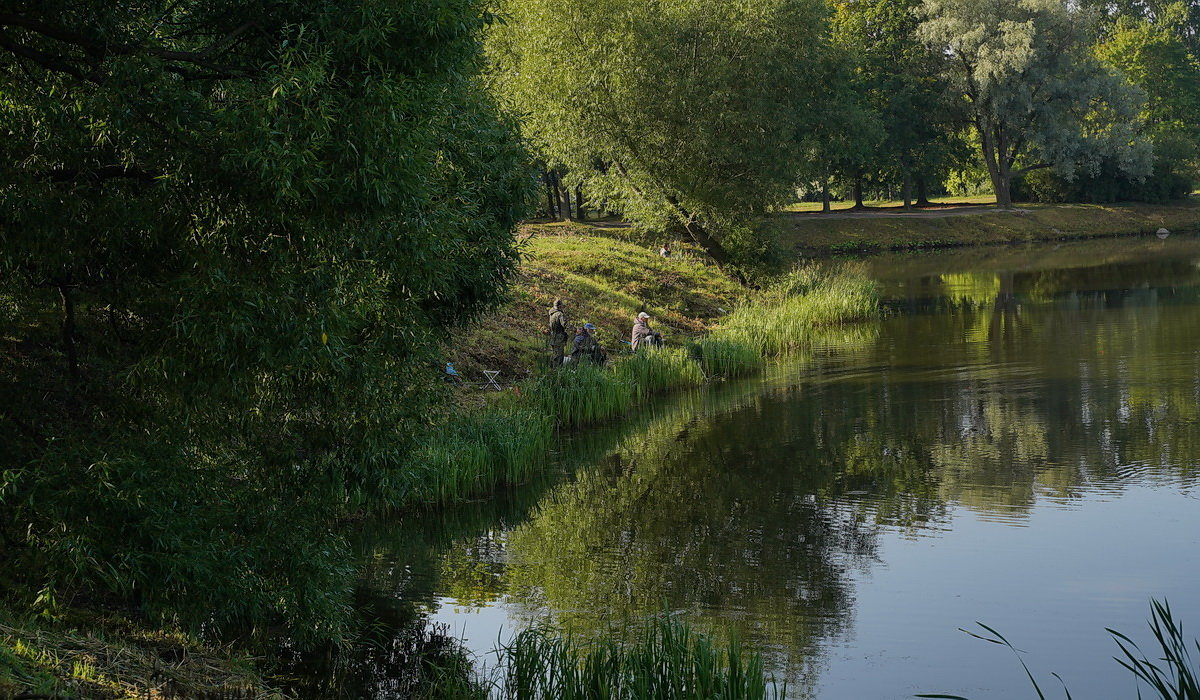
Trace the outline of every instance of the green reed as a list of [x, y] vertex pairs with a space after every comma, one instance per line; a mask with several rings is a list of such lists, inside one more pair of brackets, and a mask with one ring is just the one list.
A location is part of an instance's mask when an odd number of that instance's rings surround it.
[[765, 363], [762, 354], [755, 348], [743, 342], [728, 337], [709, 336], [701, 338], [689, 345], [690, 354], [700, 365], [708, 376], [734, 377], [745, 376], [758, 370]]
[[878, 306], [878, 295], [875, 285], [863, 275], [840, 269], [825, 272], [813, 267], [806, 267], [798, 270], [764, 292], [756, 303], [741, 307], [730, 314], [713, 336], [745, 344], [764, 356], [782, 355], [803, 346], [813, 328], [868, 318], [876, 313]]
[[635, 395], [639, 397], [675, 389], [699, 386], [705, 382], [705, 373], [697, 363], [692, 360], [687, 351], [677, 348], [656, 348], [648, 347], [641, 349], [631, 356], [617, 362], [614, 368], [616, 377], [634, 387]]
[[635, 388], [631, 383], [608, 368], [585, 362], [573, 363], [551, 372], [525, 385], [525, 393], [540, 412], [555, 418], [560, 425], [577, 426], [601, 421], [624, 412], [631, 406], [635, 395]]
[[[1182, 623], [1175, 620], [1168, 603], [1151, 600], [1152, 613], [1149, 623], [1159, 650], [1153, 661], [1127, 636], [1110, 628], [1105, 628], [1116, 642], [1123, 656], [1114, 658], [1119, 664], [1133, 673], [1138, 682], [1137, 697], [1142, 698], [1141, 684], [1146, 684], [1156, 697], [1162, 700], [1200, 700], [1200, 657], [1193, 659], [1190, 652], [1193, 648], [1200, 654], [1200, 640], [1194, 639], [1189, 643], [1184, 634]], [[989, 634], [985, 635], [962, 630], [973, 637], [1007, 647], [1016, 655], [1038, 698], [1043, 700], [1047, 697], [1018, 650], [996, 630], [982, 623], [976, 623]], [[914, 697], [947, 700], [970, 700], [962, 696], [946, 694], [919, 694]], [[1071, 694], [1062, 678], [1056, 673], [1051, 673], [1061, 683], [1066, 700], [1071, 700]]]
[[488, 410], [475, 410], [452, 415], [449, 420], [427, 435], [411, 456], [405, 500], [412, 502], [446, 502], [460, 500], [492, 488], [501, 483], [515, 483], [524, 479], [545, 462], [552, 441], [553, 423], [546, 414], [534, 408], [522, 408], [511, 402]]
[[778, 686], [764, 674], [761, 656], [756, 653], [745, 654], [735, 637], [722, 649], [715, 646], [708, 637], [695, 631], [687, 624], [663, 615], [651, 620], [638, 641], [625, 647], [608, 637], [587, 645], [542, 626], [524, 631], [499, 652], [507, 673], [499, 697], [516, 700], [620, 698], [629, 700], [687, 698], [758, 699], [770, 696], [781, 698], [786, 697], [786, 685]]

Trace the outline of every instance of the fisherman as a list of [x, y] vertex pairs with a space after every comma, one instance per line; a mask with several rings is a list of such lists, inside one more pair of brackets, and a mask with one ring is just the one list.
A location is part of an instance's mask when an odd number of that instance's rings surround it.
[[595, 337], [594, 333], [596, 326], [590, 323], [586, 323], [577, 329], [577, 333], [572, 344], [572, 351], [568, 361], [579, 363], [586, 359], [594, 364], [603, 365], [607, 359], [607, 355]]
[[659, 250], [659, 255], [664, 258], [671, 258], [671, 251], [669, 246], [669, 242], [664, 242]]
[[563, 310], [563, 300], [559, 298], [554, 301], [549, 313], [548, 336], [548, 342], [550, 349], [550, 367], [557, 367], [562, 365], [564, 361], [564, 350], [569, 338], [568, 330], [570, 326]]
[[662, 346], [662, 335], [652, 330], [649, 325], [650, 316], [645, 312], [640, 312], [637, 316], [632, 329], [631, 338], [631, 349], [636, 352], [641, 346], [658, 347]]

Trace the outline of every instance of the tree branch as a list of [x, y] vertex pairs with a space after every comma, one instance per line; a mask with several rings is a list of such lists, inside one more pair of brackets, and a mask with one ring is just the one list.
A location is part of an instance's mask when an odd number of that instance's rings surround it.
[[52, 70], [70, 75], [82, 81], [87, 81], [88, 77], [80, 70], [61, 58], [18, 43], [7, 35], [0, 33], [0, 47], [17, 56], [28, 59], [47, 69]]
[[159, 178], [162, 174], [146, 171], [136, 167], [117, 165], [109, 165], [92, 169], [76, 168], [59, 168], [39, 173], [39, 178], [52, 182], [70, 182], [84, 177], [97, 180], [103, 180], [121, 178], [132, 179], [147, 182], [153, 182]]
[[[112, 44], [104, 43], [73, 31], [39, 20], [9, 13], [0, 13], [0, 26], [19, 27], [51, 39], [78, 47], [96, 60], [102, 60], [110, 55], [131, 55], [140, 52], [165, 60], [192, 64], [209, 70], [221, 76], [238, 77], [249, 76], [249, 72], [213, 63], [209, 58], [221, 44], [232, 41], [255, 25], [252, 21], [237, 27], [204, 52], [178, 51], [152, 46], [142, 46], [131, 44]], [[29, 52], [47, 57], [51, 55], [14, 43], [10, 46], [0, 44], [11, 51], [30, 58]], [[57, 66], [49, 66], [84, 79], [83, 74], [68, 64], [60, 62]], [[17, 49], [24, 50], [25, 54], [20, 53]]]
[[1024, 174], [1036, 170], [1048, 168], [1053, 167], [1051, 163], [1040, 163], [1035, 165], [1034, 165], [1017, 170], [1014, 174]]

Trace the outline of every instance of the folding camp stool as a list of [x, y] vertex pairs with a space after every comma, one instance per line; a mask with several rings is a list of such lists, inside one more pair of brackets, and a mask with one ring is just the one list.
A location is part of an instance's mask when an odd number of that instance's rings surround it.
[[486, 389], [493, 388], [498, 391], [502, 391], [502, 387], [497, 383], [496, 379], [500, 372], [501, 371], [489, 370], [483, 370], [483, 373], [487, 381], [484, 388]]

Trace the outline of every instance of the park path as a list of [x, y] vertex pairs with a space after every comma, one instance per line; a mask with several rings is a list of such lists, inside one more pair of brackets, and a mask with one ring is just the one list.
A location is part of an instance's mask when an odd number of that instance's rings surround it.
[[818, 211], [812, 212], [792, 212], [788, 214], [798, 219], [830, 219], [885, 218], [937, 218], [966, 215], [976, 215], [990, 213], [1028, 213], [1026, 209], [1016, 209], [1002, 210], [991, 204], [981, 205], [946, 206], [905, 211], [901, 208], [890, 208], [870, 209], [854, 211], [850, 210], [840, 210], [827, 213]]

